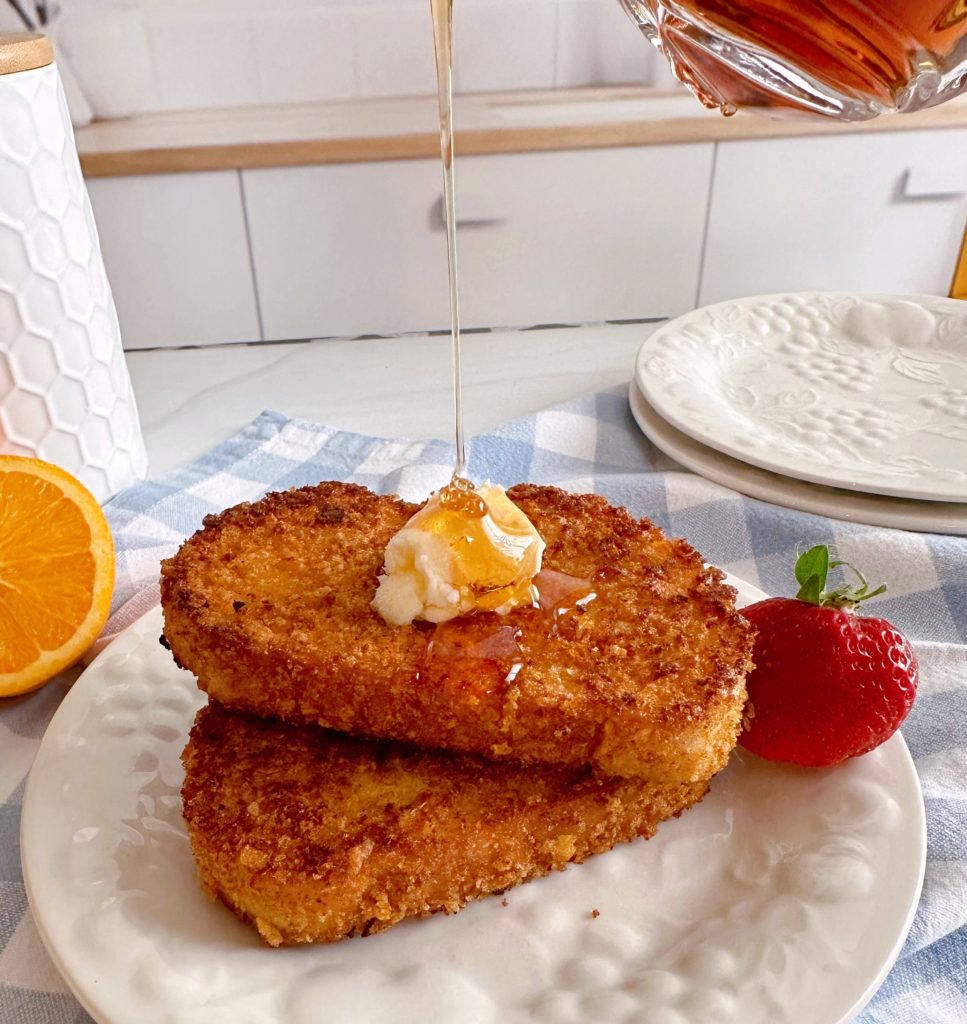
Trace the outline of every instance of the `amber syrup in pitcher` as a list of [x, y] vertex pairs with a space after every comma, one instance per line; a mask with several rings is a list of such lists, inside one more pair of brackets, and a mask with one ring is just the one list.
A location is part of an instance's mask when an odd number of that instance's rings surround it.
[[742, 107], [807, 110], [848, 120], [864, 119], [890, 109], [910, 110], [936, 103], [963, 90], [967, 83], [957, 75], [967, 60], [967, 0], [796, 0], [674, 0], [619, 0], [636, 23], [667, 55], [677, 76], [707, 105], [729, 114]]

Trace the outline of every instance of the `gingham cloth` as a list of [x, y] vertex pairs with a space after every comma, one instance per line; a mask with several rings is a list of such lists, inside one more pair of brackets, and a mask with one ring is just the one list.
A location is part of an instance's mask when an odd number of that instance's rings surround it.
[[[858, 1024], [965, 1024], [967, 1018], [967, 676], [967, 540], [853, 525], [787, 510], [746, 498], [685, 471], [652, 447], [633, 424], [625, 393], [604, 392], [517, 421], [473, 440], [469, 463], [470, 476], [507, 485], [523, 480], [597, 492], [692, 542], [711, 561], [771, 593], [792, 593], [791, 571], [797, 548], [822, 541], [834, 544], [840, 557], [863, 567], [872, 581], [889, 580], [890, 592], [876, 601], [876, 613], [890, 619], [914, 641], [921, 664], [921, 692], [903, 731], [917, 764], [927, 801], [928, 865], [923, 899], [909, 938], [887, 981], [857, 1020]], [[188, 466], [122, 493], [106, 507], [118, 547], [118, 582], [108, 634], [112, 635], [157, 601], [158, 564], [210, 513], [268, 491], [330, 479], [350, 480], [416, 500], [446, 481], [453, 461], [452, 447], [442, 442], [380, 440], [266, 412], [244, 430]], [[20, 868], [18, 830], [24, 778], [44, 730], [66, 687], [58, 681], [28, 697], [0, 703], [0, 1010], [0, 1024], [76, 1024], [89, 1021], [46, 956], [27, 908]]]

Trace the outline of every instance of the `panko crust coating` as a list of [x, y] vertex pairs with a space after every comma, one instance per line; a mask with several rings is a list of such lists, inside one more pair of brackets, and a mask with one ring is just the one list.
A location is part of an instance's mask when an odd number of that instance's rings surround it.
[[495, 758], [578, 767], [590, 764], [600, 774], [680, 782], [706, 779], [723, 767], [739, 733], [752, 645], [752, 628], [735, 610], [734, 593], [685, 541], [668, 539], [657, 527], [594, 495], [573, 495], [552, 487], [519, 485], [508, 492], [547, 541], [543, 566], [591, 581], [595, 599], [559, 617], [535, 608], [519, 608], [504, 617], [479, 613], [436, 627], [423, 623], [400, 627], [387, 625], [371, 607], [387, 542], [419, 507], [351, 484], [324, 483], [264, 497], [213, 516], [161, 567], [165, 636], [177, 661], [197, 675], [201, 687], [226, 706], [295, 723], [311, 723], [364, 737], [390, 739]]
[[183, 806], [190, 839], [204, 889], [254, 926], [269, 945], [324, 942], [381, 931], [404, 919], [458, 910], [472, 900], [545, 874], [639, 836], [651, 837], [660, 821], [680, 813], [704, 796], [707, 782], [662, 785], [638, 779], [604, 779], [583, 771], [482, 761], [472, 756], [423, 751], [392, 743], [358, 740], [310, 726], [291, 726], [230, 711], [213, 702], [199, 712], [184, 754]]

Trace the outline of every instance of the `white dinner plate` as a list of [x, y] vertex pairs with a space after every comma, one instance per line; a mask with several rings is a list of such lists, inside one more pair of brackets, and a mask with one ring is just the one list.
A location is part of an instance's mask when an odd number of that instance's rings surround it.
[[967, 502], [967, 302], [935, 297], [866, 296], [834, 293], [803, 293], [732, 300], [693, 311], [660, 327], [641, 345], [635, 375], [645, 399], [666, 421], [699, 442], [742, 461], [791, 477], [856, 491], [929, 500]]
[[955, 502], [924, 501], [853, 492], [812, 483], [781, 475], [738, 460], [704, 445], [680, 431], [662, 418], [648, 403], [634, 380], [630, 384], [629, 401], [633, 417], [645, 435], [660, 449], [683, 466], [712, 481], [754, 498], [813, 514], [876, 526], [942, 534], [967, 535], [967, 505]]
[[[513, 1024], [520, 1022], [636, 1024], [837, 1024], [848, 1020], [880, 984], [900, 948], [918, 902], [925, 856], [924, 808], [913, 764], [900, 735], [867, 756], [824, 771], [773, 765], [738, 750], [701, 805], [660, 827], [654, 840], [629, 843], [578, 866], [474, 904], [455, 916], [408, 922], [376, 936], [311, 947], [272, 949], [200, 890], [180, 809], [180, 754], [201, 695], [158, 642], [162, 621], [158, 608], [133, 625], [93, 663], [68, 693], [43, 739], [24, 797], [21, 860], [33, 915], [53, 959], [84, 1006], [100, 1024]], [[735, 580], [746, 602], [763, 594]]]

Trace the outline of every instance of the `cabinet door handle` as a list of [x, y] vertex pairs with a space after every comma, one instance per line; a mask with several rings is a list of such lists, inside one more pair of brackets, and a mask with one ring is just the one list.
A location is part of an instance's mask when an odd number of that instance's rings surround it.
[[[485, 204], [477, 200], [473, 195], [461, 193], [458, 202], [460, 208], [466, 212], [464, 216], [457, 215], [456, 226], [461, 229], [492, 227], [503, 224], [506, 219], [496, 216], [488, 215]], [[435, 231], [444, 231], [446, 227], [444, 198], [440, 195], [431, 206], [429, 216], [431, 229]]]
[[940, 164], [907, 169], [898, 183], [897, 198], [901, 201], [929, 201], [958, 199], [967, 195], [967, 165]]

